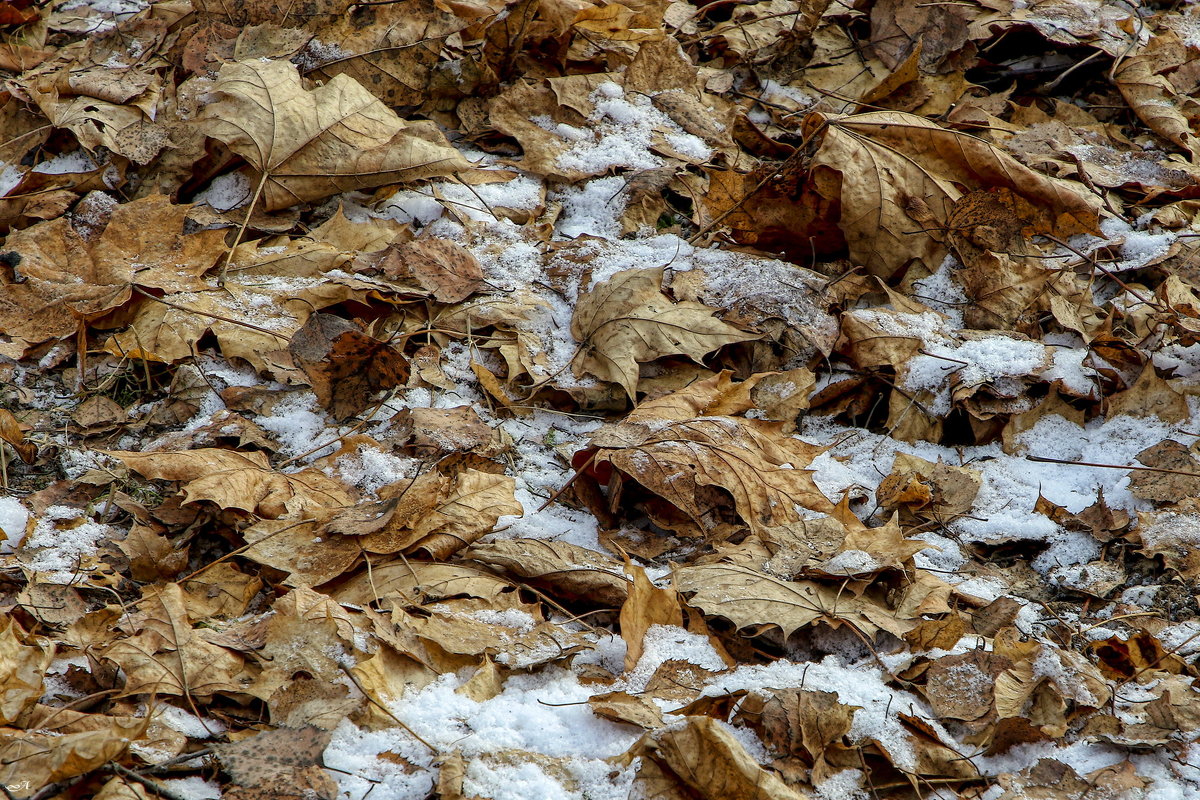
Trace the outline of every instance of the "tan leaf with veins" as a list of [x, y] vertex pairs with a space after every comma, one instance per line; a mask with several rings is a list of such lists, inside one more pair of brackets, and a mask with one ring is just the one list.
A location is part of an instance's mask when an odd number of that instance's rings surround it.
[[[866, 266], [871, 273], [886, 279], [900, 273], [914, 262], [921, 262], [930, 274], [938, 269], [947, 250], [935, 228], [945, 229], [954, 202], [963, 194], [963, 189], [1006, 187], [1047, 211], [1054, 226], [1051, 232], [1063, 239], [1077, 233], [1095, 233], [1100, 200], [1077, 184], [1047, 177], [1030, 169], [983, 139], [942, 127], [921, 117], [892, 110], [845, 116], [810, 113], [803, 126], [806, 137], [823, 133], [812, 171], [829, 170], [841, 175], [840, 187], [834, 182], [843, 211], [839, 224], [848, 243], [851, 259]], [[934, 218], [928, 222], [917, 219], [928, 213]], [[918, 214], [913, 197], [922, 201]]]
[[738, 515], [755, 532], [801, 520], [800, 508], [829, 513], [835, 507], [814, 484], [811, 471], [802, 469], [824, 450], [778, 433], [781, 424], [735, 417], [713, 416], [662, 424], [631, 422], [608, 425], [594, 433], [589, 446], [575, 456], [576, 467], [583, 470], [590, 457], [592, 471], [610, 465], [675, 506], [703, 526], [702, 519], [712, 511], [702, 487], [720, 487], [731, 495]]
[[572, 320], [571, 334], [583, 347], [573, 366], [578, 374], [585, 372], [622, 385], [631, 400], [636, 400], [639, 365], [669, 355], [686, 355], [699, 363], [705, 355], [724, 345], [757, 339], [759, 335], [743, 331], [714, 317], [715, 309], [690, 301], [675, 302], [662, 292], [663, 268], [625, 270], [581, 295]]
[[739, 629], [755, 626], [777, 625], [787, 637], [801, 628], [816, 622], [824, 622], [832, 626], [845, 622], [867, 637], [872, 637], [881, 629], [900, 636], [914, 625], [897, 619], [892, 612], [866, 598], [857, 598], [846, 592], [810, 581], [785, 581], [739, 565], [717, 563], [677, 568], [674, 573], [679, 592], [692, 595], [686, 602], [707, 614], [727, 618]]
[[126, 675], [124, 695], [150, 693], [183, 696], [210, 696], [217, 692], [237, 692], [243, 687], [234, 679], [242, 671], [243, 659], [234, 652], [204, 640], [202, 630], [194, 630], [187, 612], [185, 594], [178, 584], [171, 583], [148, 591], [138, 613], [127, 622], [135, 629], [135, 635], [119, 640], [103, 652], [104, 657], [118, 664]]
[[170, 291], [185, 291], [204, 287], [199, 277], [216, 263], [222, 251], [225, 231], [213, 230], [184, 235], [184, 224], [191, 205], [172, 205], [165, 196], [154, 195], [116, 206], [99, 236], [90, 237], [64, 217], [10, 233], [4, 247], [20, 255], [19, 269], [25, 280], [0, 286], [0, 331], [35, 343], [73, 334], [80, 319], [91, 320], [125, 304], [131, 298], [133, 285]]
[[630, 582], [621, 572], [621, 563], [599, 552], [564, 541], [521, 538], [476, 543], [466, 551], [465, 556], [498, 569], [541, 588], [556, 599], [614, 608], [620, 607], [628, 596]]
[[809, 796], [787, 786], [775, 773], [763, 769], [725, 725], [709, 716], [688, 716], [680, 727], [675, 725], [648, 733], [630, 750], [626, 758], [640, 756], [644, 759], [636, 781], [647, 797], [673, 797], [676, 782], [680, 782], [689, 790], [688, 795], [709, 800], [806, 800]]
[[342, 192], [450, 174], [470, 166], [445, 140], [435, 143], [415, 134], [399, 117], [353, 78], [339, 74], [324, 85], [307, 91], [294, 64], [284, 61], [253, 60], [224, 64], [213, 91], [219, 99], [205, 106], [199, 122], [206, 134], [221, 141], [247, 160], [256, 173], [251, 186], [263, 179], [260, 209], [272, 211]]
[[271, 519], [300, 512], [349, 505], [353, 499], [342, 485], [314, 468], [288, 474], [274, 471], [262, 452], [240, 452], [216, 448], [201, 448], [192, 451], [139, 453], [128, 451], [109, 451], [105, 453], [119, 459], [128, 467], [151, 479], [181, 481], [186, 495], [185, 502], [208, 500], [223, 508], [238, 508]]

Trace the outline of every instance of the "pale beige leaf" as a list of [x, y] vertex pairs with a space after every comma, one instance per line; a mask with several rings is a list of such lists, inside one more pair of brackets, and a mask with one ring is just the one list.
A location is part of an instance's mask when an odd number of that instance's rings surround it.
[[891, 612], [865, 598], [858, 598], [825, 585], [809, 581], [787, 581], [735, 564], [717, 563], [677, 568], [674, 574], [679, 592], [692, 596], [686, 602], [710, 615], [728, 618], [737, 628], [778, 626], [786, 637], [801, 628], [816, 622], [823, 622], [834, 626], [844, 621], [869, 638], [881, 629], [902, 633], [911, 628], [912, 624], [895, 619]]
[[603, 607], [618, 608], [624, 603], [629, 591], [629, 580], [621, 572], [621, 564], [614, 559], [596, 551], [564, 541], [524, 538], [475, 543], [465, 552], [465, 556], [493, 567], [535, 585], [558, 599], [598, 605]]
[[469, 165], [448, 143], [434, 143], [413, 133], [405, 122], [354, 79], [343, 74], [312, 90], [306, 90], [295, 66], [287, 61], [250, 60], [223, 65], [213, 92], [219, 99], [204, 107], [199, 123], [210, 137], [220, 140], [248, 161], [255, 171], [252, 186], [265, 176], [260, 203], [263, 210], [272, 211], [342, 192], [451, 174]]

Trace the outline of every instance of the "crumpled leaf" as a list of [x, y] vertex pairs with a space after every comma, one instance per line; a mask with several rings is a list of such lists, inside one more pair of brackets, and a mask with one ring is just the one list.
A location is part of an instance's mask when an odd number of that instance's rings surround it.
[[706, 716], [688, 716], [682, 726], [670, 726], [648, 733], [626, 754], [626, 758], [642, 756], [643, 764], [638, 773], [638, 783], [647, 796], [669, 796], [675, 782], [682, 783], [692, 795], [707, 800], [727, 800], [732, 797], [747, 800], [803, 800], [806, 796], [791, 788], [776, 775], [762, 768], [737, 739], [721, 722]]
[[662, 292], [663, 269], [626, 269], [581, 295], [572, 319], [571, 334], [583, 346], [573, 365], [577, 373], [585, 372], [621, 385], [630, 399], [636, 401], [639, 365], [669, 355], [686, 355], [699, 363], [706, 354], [724, 345], [757, 339], [759, 335], [743, 331], [714, 317], [714, 309], [692, 301], [674, 302]]
[[295, 66], [288, 62], [253, 60], [225, 64], [212, 91], [217, 99], [204, 107], [199, 123], [208, 136], [220, 140], [248, 161], [253, 169], [252, 186], [262, 183], [260, 209], [271, 212], [340, 192], [451, 174], [469, 165], [450, 145], [425, 138], [425, 129], [414, 130], [350, 76], [341, 74], [316, 89], [306, 91]]
[[839, 223], [848, 244], [851, 258], [881, 278], [892, 278], [917, 261], [930, 273], [937, 270], [947, 251], [936, 230], [946, 230], [953, 203], [964, 193], [959, 187], [976, 188], [1007, 187], [1043, 209], [1054, 234], [1063, 239], [1077, 233], [1095, 233], [1100, 200], [1077, 190], [1073, 184], [1040, 175], [981, 138], [947, 129], [921, 117], [896, 111], [877, 111], [847, 116], [834, 116], [815, 112], [806, 117], [803, 127], [806, 136], [823, 136], [812, 163], [814, 176], [826, 170], [841, 175], [837, 187], [817, 184], [831, 199], [840, 199], [843, 212]]
[[[704, 529], [704, 519], [722, 499], [713, 497], [705, 487], [720, 487], [732, 496], [737, 514], [755, 532], [801, 519], [797, 508], [828, 512], [834, 507], [813, 483], [811, 473], [803, 468], [823, 450], [779, 433], [782, 424], [727, 416], [689, 416], [678, 411], [700, 405], [714, 409], [712, 393], [721, 393], [718, 376], [641, 406], [620, 423], [605, 426], [593, 434], [588, 446], [574, 456], [574, 465], [608, 483], [613, 469], [664, 499]], [[619, 492], [610, 492], [609, 503], [619, 502]], [[660, 415], [679, 420], [665, 423]], [[667, 410], [668, 404], [678, 404], [679, 409]], [[750, 387], [741, 384], [745, 394]]]

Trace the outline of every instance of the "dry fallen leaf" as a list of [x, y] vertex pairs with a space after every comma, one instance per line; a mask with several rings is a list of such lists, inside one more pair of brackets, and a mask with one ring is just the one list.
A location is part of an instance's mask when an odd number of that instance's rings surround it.
[[217, 99], [204, 107], [200, 122], [203, 130], [245, 158], [255, 171], [250, 184], [261, 188], [261, 209], [271, 212], [340, 192], [451, 174], [468, 166], [467, 162], [448, 144], [432, 142], [412, 130], [398, 116], [350, 76], [341, 73], [317, 89], [306, 89], [295, 66], [287, 62], [254, 60], [224, 64], [212, 92]]
[[265, 455], [260, 452], [241, 452], [212, 448], [202, 448], [197, 450], [179, 452], [139, 453], [124, 451], [107, 452], [147, 478], [182, 482], [187, 503], [208, 500], [223, 508], [238, 508], [271, 519], [303, 512], [351, 505], [352, 498], [341, 484], [315, 469], [306, 469], [296, 473], [281, 473], [272, 469]]
[[292, 336], [288, 348], [296, 365], [304, 371], [319, 402], [340, 420], [355, 416], [369, 406], [373, 395], [401, 384], [408, 378], [408, 364], [402, 354], [387, 343], [369, 336], [351, 322], [331, 314], [315, 313]]
[[724, 345], [757, 339], [758, 335], [742, 331], [714, 317], [714, 309], [692, 301], [674, 302], [662, 292], [662, 269], [622, 271], [582, 295], [572, 319], [571, 332], [582, 348], [575, 362], [576, 373], [585, 372], [622, 385], [631, 401], [636, 401], [639, 365], [669, 355], [686, 355], [699, 363], [705, 355]]
[[[1044, 209], [1054, 224], [1053, 233], [1063, 239], [1077, 233], [1095, 233], [1100, 200], [1079, 190], [1076, 185], [1039, 175], [983, 139], [945, 128], [921, 117], [889, 110], [846, 116], [812, 113], [804, 121], [805, 136], [820, 136], [821, 144], [813, 160], [813, 175], [828, 170], [842, 175], [833, 200], [840, 200], [843, 211], [840, 224], [853, 259], [884, 279], [902, 275], [916, 261], [930, 274], [938, 269], [947, 250], [937, 229], [946, 230], [953, 203], [964, 193], [959, 187], [978, 188], [1007, 187]], [[920, 213], [909, 198], [920, 198]]]

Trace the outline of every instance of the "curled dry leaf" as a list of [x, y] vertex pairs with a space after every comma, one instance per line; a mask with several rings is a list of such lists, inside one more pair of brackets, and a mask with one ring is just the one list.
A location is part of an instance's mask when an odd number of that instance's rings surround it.
[[139, 453], [127, 451], [106, 451], [106, 455], [120, 459], [126, 466], [150, 479], [182, 481], [187, 502], [212, 501], [222, 508], [237, 508], [271, 519], [306, 511], [345, 506], [352, 503], [352, 498], [344, 487], [318, 470], [308, 469], [289, 474], [277, 472], [271, 468], [266, 456], [260, 452], [242, 452], [213, 448], [203, 448], [191, 451]]
[[805, 800], [807, 796], [785, 784], [777, 775], [762, 768], [732, 733], [720, 722], [708, 716], [689, 716], [681, 726], [670, 726], [648, 733], [626, 754], [626, 758], [640, 756], [654, 765], [648, 770], [645, 764], [639, 770], [637, 782], [648, 796], [673, 797], [678, 782], [690, 790], [689, 794], [707, 800]]
[[[824, 450], [779, 433], [781, 424], [723, 416], [707, 416], [667, 423], [638, 421], [608, 425], [594, 433], [588, 447], [575, 454], [574, 465], [608, 484], [616, 469], [617, 487], [623, 478], [632, 479], [684, 513], [703, 529], [708, 523], [705, 518], [723, 498], [715, 498], [705, 487], [718, 487], [731, 495], [737, 515], [755, 532], [800, 520], [799, 508], [830, 513], [834, 506], [817, 488], [809, 471], [802, 468]], [[610, 493], [609, 503], [619, 502], [619, 492]]]
[[519, 538], [476, 543], [465, 552], [466, 557], [483, 563], [536, 586], [561, 601], [586, 603], [611, 608], [620, 608], [629, 594], [629, 580], [624, 576], [619, 562], [599, 552], [564, 541]]
[[757, 339], [759, 335], [743, 331], [714, 317], [715, 309], [693, 301], [675, 302], [662, 291], [663, 269], [655, 268], [622, 271], [582, 295], [572, 318], [571, 334], [583, 346], [573, 365], [577, 373], [587, 373], [621, 385], [631, 400], [636, 400], [639, 365], [669, 355], [686, 355], [699, 363], [705, 355], [724, 345]]
[[0, 729], [0, 781], [9, 786], [46, 786], [84, 774], [120, 759], [126, 754], [131, 743], [140, 739], [150, 724], [149, 715], [140, 718], [94, 714], [79, 714], [68, 709], [50, 709], [53, 716], [41, 715], [28, 730]]
[[452, 655], [489, 658], [508, 669], [528, 669], [563, 659], [589, 648], [590, 643], [582, 634], [546, 620], [538, 604], [524, 604], [507, 597], [498, 603], [476, 599], [451, 600], [425, 606], [421, 615], [412, 615], [400, 609], [394, 609], [392, 620], [399, 626]]
[[395, 113], [348, 75], [339, 75], [316, 89], [306, 91], [295, 65], [285, 61], [252, 60], [225, 64], [213, 89], [218, 100], [205, 106], [200, 119], [201, 128], [247, 160], [256, 173], [251, 185], [261, 184], [261, 210], [274, 211], [341, 192], [451, 174], [470, 165], [447, 143], [430, 141], [412, 130]]
[[[947, 250], [937, 229], [946, 230], [953, 204], [967, 189], [1005, 186], [1047, 210], [1054, 222], [1053, 232], [1062, 239], [1077, 233], [1097, 233], [1097, 218], [1101, 205], [1098, 198], [1078, 190], [1078, 185], [1040, 175], [981, 138], [947, 129], [919, 116], [893, 111], [881, 111], [837, 117], [814, 111], [804, 120], [805, 137], [821, 135], [820, 146], [812, 161], [813, 181], [832, 200], [841, 200], [841, 225], [852, 259], [876, 275], [887, 279], [902, 273], [916, 261], [931, 273], [937, 270]], [[840, 184], [817, 179], [821, 171], [839, 173]], [[919, 213], [910, 198], [921, 198]]]

